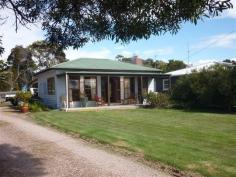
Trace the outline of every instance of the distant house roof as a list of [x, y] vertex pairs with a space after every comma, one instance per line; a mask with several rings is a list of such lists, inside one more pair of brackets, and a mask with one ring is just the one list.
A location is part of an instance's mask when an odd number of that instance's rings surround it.
[[221, 62], [207, 62], [209, 63], [205, 63], [193, 66], [178, 70], [166, 73], [167, 74], [171, 75], [172, 76], [179, 76], [183, 75], [190, 74], [194, 71], [198, 71], [197, 72], [202, 70], [203, 69], [207, 69], [217, 64], [231, 66], [233, 65], [231, 63]]
[[120, 71], [127, 72], [131, 72], [150, 73], [160, 73], [161, 70], [147, 67], [134, 64], [121, 62], [109, 59], [105, 59], [87, 58], [78, 58], [80, 59], [73, 60], [66, 62], [58, 64], [36, 74], [36, 75], [40, 73], [44, 72], [48, 70], [57, 70], [76, 71], [90, 71], [97, 72], [122, 72]]

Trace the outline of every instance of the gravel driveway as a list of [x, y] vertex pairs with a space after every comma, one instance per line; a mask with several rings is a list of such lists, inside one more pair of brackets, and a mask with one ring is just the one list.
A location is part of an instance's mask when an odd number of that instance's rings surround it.
[[8, 108], [0, 108], [0, 177], [23, 177], [21, 176], [29, 177], [47, 176], [54, 177], [69, 177], [73, 176], [80, 177], [102, 177], [106, 176], [135, 177], [155, 176], [162, 177], [168, 177], [169, 175], [151, 168], [126, 157], [125, 157], [102, 150], [89, 145], [81, 140], [73, 138], [69, 136], [51, 129], [40, 126], [27, 120], [24, 114], [18, 113]]

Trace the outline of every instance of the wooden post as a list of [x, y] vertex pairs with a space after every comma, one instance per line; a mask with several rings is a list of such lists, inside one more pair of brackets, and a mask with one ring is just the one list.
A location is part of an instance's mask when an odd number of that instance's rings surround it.
[[68, 76], [67, 72], [65, 76], [65, 80], [66, 84], [65, 82], [66, 86], [66, 111], [68, 111], [69, 105], [69, 100], [68, 96], [69, 98], [68, 87]]
[[143, 78], [144, 77], [140, 76], [141, 80], [140, 78], [141, 82], [141, 103], [143, 100]]
[[107, 81], [108, 85], [107, 83], [108, 90], [107, 88], [108, 96], [108, 106], [110, 106], [110, 76], [108, 74], [107, 78], [108, 82]]

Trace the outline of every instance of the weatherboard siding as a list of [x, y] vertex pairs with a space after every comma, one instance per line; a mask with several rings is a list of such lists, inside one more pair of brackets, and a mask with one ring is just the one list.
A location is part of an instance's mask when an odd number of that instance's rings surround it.
[[57, 76], [56, 83], [56, 87], [57, 89], [56, 88], [57, 104], [57, 108], [60, 108], [65, 107], [66, 91], [65, 76], [59, 76], [58, 78]]
[[[56, 86], [57, 80], [56, 75], [56, 71], [50, 70], [52, 71], [48, 71], [39, 75], [38, 76], [38, 95], [42, 100], [44, 104], [48, 106], [53, 108], [57, 108], [57, 84]], [[48, 95], [47, 84], [47, 79], [51, 78], [54, 77], [55, 79], [55, 94], [53, 95]]]

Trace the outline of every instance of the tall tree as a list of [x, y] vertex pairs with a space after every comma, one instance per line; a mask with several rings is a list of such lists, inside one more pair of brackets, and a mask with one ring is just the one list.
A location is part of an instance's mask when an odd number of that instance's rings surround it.
[[1, 40], [2, 36], [0, 36], [0, 57], [4, 51], [4, 48], [2, 46], [2, 38]]
[[32, 56], [30, 51], [28, 49], [21, 46], [16, 46], [16, 47], [12, 49], [10, 54], [7, 59], [7, 61], [9, 68], [12, 72], [13, 76], [12, 77], [14, 85], [14, 89], [19, 89], [26, 85], [30, 84], [31, 80], [32, 82], [33, 72], [36, 67], [36, 66], [33, 60], [32, 61]]
[[12, 85], [11, 78], [11, 73], [7, 68], [7, 63], [3, 61], [5, 60], [0, 60], [0, 91], [7, 91], [11, 90]]
[[7, 67], [7, 63], [3, 60], [0, 60], [0, 72], [4, 71], [4, 69], [5, 71]]
[[162, 70], [163, 73], [165, 73], [167, 69], [167, 63], [161, 60], [157, 60], [156, 62], [155, 60], [155, 68], [157, 68], [161, 70]]
[[187, 65], [182, 61], [180, 60], [169, 60], [169, 62], [167, 64], [165, 72], [168, 72], [177, 70], [181, 69], [186, 68]]
[[234, 60], [227, 59], [223, 60], [223, 62], [230, 63], [234, 65], [236, 65], [236, 61]]
[[37, 41], [35, 42], [29, 46], [28, 47], [28, 48], [31, 52], [33, 58], [37, 64], [39, 70], [43, 69], [48, 68], [56, 64], [58, 64], [67, 61], [65, 57], [65, 54], [62, 48], [57, 45], [52, 45], [49, 43], [45, 41]]
[[122, 0], [116, 1], [86, 0], [16, 0], [0, 0], [0, 10], [7, 8], [14, 11], [15, 17], [16, 30], [19, 24], [24, 25], [38, 21], [42, 24], [42, 29], [46, 31], [46, 36], [47, 40], [57, 44], [65, 48], [72, 46], [75, 48], [81, 47], [86, 43], [91, 41], [94, 42], [105, 39], [109, 39], [125, 43], [132, 40], [147, 39], [152, 35], [160, 35], [167, 32], [174, 34], [181, 28], [182, 23], [189, 21], [196, 24], [198, 20], [204, 17], [213, 17], [218, 15], [227, 9], [232, 8], [232, 4], [230, 0], [146, 0]]

